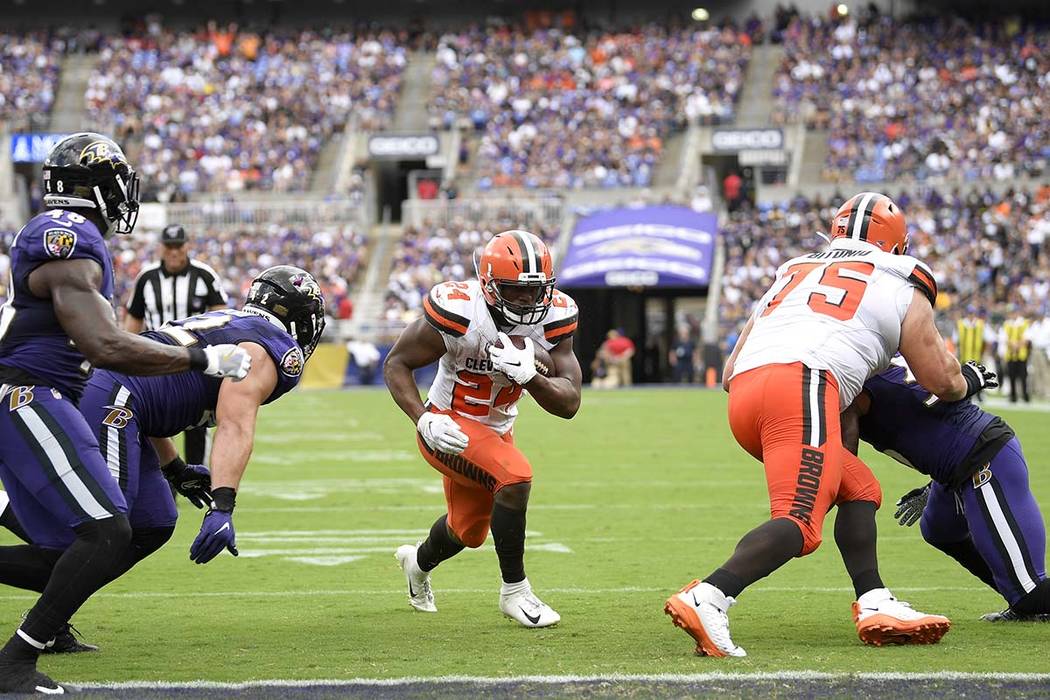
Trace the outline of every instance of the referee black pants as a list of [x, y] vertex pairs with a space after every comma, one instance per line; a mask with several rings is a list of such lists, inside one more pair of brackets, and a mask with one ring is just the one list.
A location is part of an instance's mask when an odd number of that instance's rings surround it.
[[1027, 380], [1027, 360], [1011, 360], [1007, 362], [1007, 370], [1010, 383], [1010, 403], [1016, 403], [1018, 398], [1018, 384], [1020, 384], [1022, 396], [1025, 403], [1030, 402]]

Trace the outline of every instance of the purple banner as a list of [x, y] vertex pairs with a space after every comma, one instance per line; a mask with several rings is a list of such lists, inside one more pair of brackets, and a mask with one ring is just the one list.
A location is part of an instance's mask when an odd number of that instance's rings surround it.
[[673, 287], [705, 287], [709, 283], [718, 218], [713, 213], [699, 213], [684, 206], [652, 206], [641, 208], [625, 208], [606, 210], [579, 218], [558, 276], [559, 287], [653, 286]]

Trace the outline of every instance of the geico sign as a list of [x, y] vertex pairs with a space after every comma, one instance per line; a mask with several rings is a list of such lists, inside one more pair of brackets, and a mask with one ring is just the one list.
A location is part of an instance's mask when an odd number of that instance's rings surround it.
[[387, 158], [396, 157], [400, 158], [407, 157], [423, 157], [438, 154], [440, 145], [438, 137], [434, 135], [378, 135], [370, 138], [368, 142], [369, 154], [374, 157]]
[[712, 146], [715, 151], [730, 151], [768, 149], [779, 149], [783, 147], [784, 141], [782, 130], [770, 128], [766, 129], [716, 130], [712, 136]]

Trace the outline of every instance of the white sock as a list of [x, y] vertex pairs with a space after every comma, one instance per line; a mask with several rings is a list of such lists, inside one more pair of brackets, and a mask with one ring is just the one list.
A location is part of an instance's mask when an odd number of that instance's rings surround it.
[[882, 602], [893, 598], [892, 594], [888, 588], [877, 588], [869, 591], [860, 596], [857, 601], [861, 608], [876, 608]]
[[501, 585], [501, 590], [500, 594], [505, 597], [515, 595], [530, 590], [531, 586], [527, 578], [526, 578], [519, 582], [509, 584], [504, 581]]

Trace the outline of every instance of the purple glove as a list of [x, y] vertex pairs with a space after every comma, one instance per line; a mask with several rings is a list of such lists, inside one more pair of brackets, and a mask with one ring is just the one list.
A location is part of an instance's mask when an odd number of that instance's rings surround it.
[[215, 501], [215, 506], [207, 512], [203, 520], [200, 531], [190, 548], [190, 558], [197, 564], [206, 564], [226, 548], [235, 556], [239, 554], [235, 544], [235, 532], [232, 520], [232, 516], [234, 501], [234, 492], [232, 488], [218, 488], [213, 494]]

